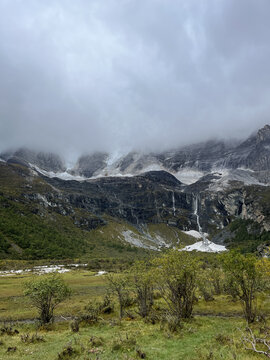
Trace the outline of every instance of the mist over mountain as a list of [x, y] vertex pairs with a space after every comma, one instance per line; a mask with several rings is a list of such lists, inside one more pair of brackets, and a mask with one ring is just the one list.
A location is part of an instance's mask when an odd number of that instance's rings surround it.
[[[63, 246], [66, 238], [70, 247], [68, 255], [76, 248], [73, 238], [82, 245], [86, 230], [89, 237], [85, 249], [91, 244], [107, 247], [108, 234], [114, 232], [109, 247], [117, 241], [149, 249], [178, 245], [181, 237], [195, 233], [204, 239], [204, 232], [222, 245], [228, 233], [234, 229], [234, 221], [243, 220], [252, 251], [269, 240], [270, 128], [269, 124], [270, 104], [270, 22], [270, 2], [266, 0], [208, 0], [172, 0], [164, 1], [150, 0], [66, 1], [16, 0], [0, 2], [0, 171], [1, 231], [7, 241], [1, 252], [17, 257], [63, 256]], [[100, 241], [96, 242], [104, 228], [108, 229]], [[175, 235], [167, 241], [167, 228]], [[28, 237], [25, 231], [24, 219], [28, 219]], [[229, 243], [235, 237], [230, 232]], [[252, 229], [245, 226], [251, 221]], [[257, 235], [254, 243], [253, 230]], [[156, 232], [151, 234], [152, 225]], [[39, 253], [41, 242], [43, 251]], [[56, 229], [58, 222], [62, 227]]]
[[268, 46], [270, 31], [269, 19], [270, 9], [269, 1], [234, 0], [210, 1], [197, 0], [181, 1], [121, 1], [111, 0], [104, 2], [96, 1], [38, 1], [30, 0], [26, 3], [21, 1], [1, 1], [0, 9], [0, 152], [23, 147], [36, 150], [55, 152], [71, 159], [94, 152], [137, 151], [156, 152], [213, 139], [247, 138], [251, 133], [269, 122], [269, 101], [270, 51]]
[[[29, 167], [48, 177], [56, 177], [66, 180], [84, 181], [88, 179], [107, 177], [135, 176], [152, 171], [167, 171], [185, 184], [189, 185], [208, 177], [207, 183], [213, 176], [214, 183], [211, 190], [226, 186], [231, 181], [239, 181], [245, 184], [270, 184], [270, 125], [266, 125], [243, 141], [237, 141], [213, 140], [186, 146], [181, 146], [165, 151], [148, 152], [144, 151], [116, 152], [91, 152], [79, 155], [72, 165], [56, 153], [35, 151], [33, 149], [21, 148], [0, 153], [0, 159], [10, 164], [17, 164]], [[211, 189], [211, 180], [209, 186]]]

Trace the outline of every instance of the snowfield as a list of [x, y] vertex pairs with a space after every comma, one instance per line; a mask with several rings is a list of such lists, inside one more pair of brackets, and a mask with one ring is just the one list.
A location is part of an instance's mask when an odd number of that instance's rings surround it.
[[[185, 168], [183, 169], [182, 169], [176, 173], [172, 173], [178, 180], [187, 185], [190, 185], [196, 182], [202, 177], [206, 174], [198, 170], [188, 169], [190, 168]], [[164, 169], [167, 171], [169, 170]]]
[[87, 180], [87, 178], [77, 175], [76, 176], [69, 173], [67, 171], [59, 173], [61, 172], [58, 172], [58, 173], [51, 171], [46, 171], [33, 164], [31, 164], [29, 165], [33, 168], [31, 169], [34, 170], [50, 178], [55, 178], [53, 177], [59, 178], [63, 180], [70, 180], [83, 181]]
[[198, 241], [200, 242], [197, 242], [192, 245], [187, 246], [179, 251], [197, 251], [204, 252], [215, 253], [227, 251], [226, 247], [221, 245], [216, 244], [210, 241], [206, 244], [202, 241]]

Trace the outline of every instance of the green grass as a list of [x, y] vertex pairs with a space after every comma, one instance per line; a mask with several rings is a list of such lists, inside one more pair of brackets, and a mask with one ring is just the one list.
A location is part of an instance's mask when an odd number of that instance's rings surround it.
[[[45, 342], [33, 344], [25, 344], [20, 339], [20, 334], [35, 333], [35, 324], [19, 324], [15, 326], [21, 333], [14, 336], [2, 335], [0, 339], [3, 343], [0, 347], [0, 359], [34, 359], [54, 360], [68, 343], [77, 351], [71, 359], [96, 359], [96, 355], [90, 352], [94, 348], [98, 348], [99, 359], [121, 359], [125, 360], [137, 359], [136, 350], [139, 349], [145, 353], [148, 359], [172, 359], [202, 360], [213, 359], [235, 359], [240, 360], [261, 358], [245, 351], [240, 341], [246, 323], [242, 318], [242, 308], [239, 301], [233, 302], [228, 295], [215, 296], [215, 301], [205, 302], [200, 298], [194, 309], [195, 317], [189, 321], [184, 323], [184, 327], [177, 333], [170, 333], [166, 327], [158, 323], [154, 325], [144, 322], [136, 315], [134, 320], [124, 319], [119, 325], [117, 311], [111, 315], [103, 315], [98, 324], [81, 326], [78, 334], [71, 333], [68, 322], [53, 324], [51, 331], [39, 330], [40, 334], [44, 336]], [[62, 275], [64, 279], [72, 289], [72, 296], [58, 307], [55, 316], [77, 316], [90, 300], [101, 298], [105, 294], [106, 288], [105, 276], [95, 276], [94, 272], [83, 270], [75, 270]], [[17, 276], [0, 277], [0, 321], [33, 318], [37, 316], [35, 309], [29, 306], [27, 299], [23, 295], [22, 283], [33, 275], [29, 274]], [[270, 304], [268, 295], [261, 295], [258, 304], [269, 315]], [[7, 348], [16, 346], [17, 350], [13, 353], [7, 353]], [[100, 345], [95, 345], [89, 340], [94, 337], [99, 341]], [[217, 340], [218, 336], [225, 339], [225, 343]], [[157, 305], [163, 303], [160, 299]]]
[[[58, 307], [55, 314], [58, 316], [76, 315], [88, 303], [90, 299], [97, 298], [103, 295], [105, 292], [106, 285], [104, 276], [95, 276], [95, 272], [79, 270], [69, 272], [62, 275], [67, 284], [72, 288], [72, 296]], [[35, 309], [30, 306], [23, 294], [23, 283], [31, 278], [32, 275], [22, 275], [16, 276], [0, 277], [0, 321], [12, 319], [15, 320], [33, 318], [37, 316]]]
[[[55, 324], [53, 331], [39, 331], [46, 341], [35, 344], [25, 344], [20, 341], [20, 335], [27, 333], [34, 333], [34, 325], [17, 326], [20, 333], [14, 336], [2, 336], [0, 340], [4, 343], [0, 347], [0, 359], [10, 359], [14, 360], [23, 359], [53, 360], [57, 359], [58, 355], [67, 345], [71, 345], [75, 352], [74, 356], [66, 358], [79, 359], [101, 359], [105, 360], [128, 359], [137, 359], [136, 349], [144, 352], [147, 359], [160, 360], [169, 360], [228, 359], [236, 359], [241, 360], [261, 358], [247, 352], [240, 343], [241, 332], [245, 325], [243, 321], [237, 319], [215, 318], [205, 318], [198, 317], [185, 324], [183, 329], [173, 334], [161, 328], [159, 324], [149, 325], [138, 319], [131, 321], [123, 320], [120, 325], [104, 320], [96, 325], [81, 327], [79, 333], [73, 334], [68, 328], [68, 324]], [[7, 354], [7, 347], [17, 347], [16, 352]], [[225, 338], [225, 343], [218, 341], [218, 336]], [[90, 338], [95, 339], [96, 343], [91, 342]], [[94, 349], [98, 355], [91, 353]]]
[[[56, 316], [62, 316], [77, 315], [90, 300], [101, 298], [105, 294], [107, 285], [105, 276], [95, 276], [96, 273], [88, 270], [76, 270], [62, 274], [63, 279], [72, 288], [72, 293], [71, 298], [60, 304], [56, 311]], [[27, 299], [23, 296], [23, 283], [31, 278], [33, 275], [28, 274], [15, 276], [0, 277], [0, 321], [12, 319], [15, 320], [33, 318], [37, 316], [35, 309], [29, 306]], [[194, 313], [199, 315], [237, 316], [242, 316], [242, 306], [240, 301], [233, 301], [229, 295], [214, 295], [215, 300], [206, 302], [198, 293], [199, 300], [194, 307]], [[270, 315], [270, 295], [266, 293], [259, 295], [257, 307], [265, 314]]]

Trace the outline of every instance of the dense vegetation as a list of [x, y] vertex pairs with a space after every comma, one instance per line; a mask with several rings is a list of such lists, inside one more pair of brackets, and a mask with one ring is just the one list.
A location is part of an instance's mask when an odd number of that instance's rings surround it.
[[232, 231], [231, 232], [231, 237], [227, 240], [227, 244], [232, 248], [236, 248], [240, 249], [244, 253], [253, 253], [257, 251], [259, 245], [263, 244], [269, 247], [270, 243], [270, 232], [262, 231], [260, 225], [250, 220], [236, 219], [228, 226], [228, 230]]
[[[199, 358], [204, 360], [215, 359], [260, 359], [263, 355], [254, 351], [268, 351], [261, 340], [269, 337], [267, 319], [270, 313], [269, 300], [269, 260], [233, 252], [223, 255], [210, 255], [199, 257], [194, 254], [171, 250], [157, 258], [145, 262], [138, 262], [124, 272], [97, 276], [87, 270], [68, 273], [62, 276], [48, 275], [38, 276], [26, 275], [26, 293], [35, 308], [29, 308], [29, 302], [23, 294], [22, 276], [2, 278], [0, 282], [0, 307], [2, 311], [1, 317], [10, 318], [27, 317], [39, 316], [41, 323], [17, 325], [6, 321], [0, 329], [0, 358], [21, 359], [38, 359], [42, 356], [44, 360], [75, 359], [163, 359], [179, 359], [194, 360]], [[62, 323], [51, 323], [52, 317], [43, 319], [41, 310], [51, 303], [50, 292], [58, 305], [56, 309], [56, 319], [69, 320]], [[251, 303], [251, 319], [243, 306]], [[15, 299], [13, 314], [2, 309], [10, 307]], [[68, 286], [72, 288], [71, 299], [64, 300], [69, 294]], [[243, 318], [249, 321], [250, 325], [247, 329]], [[24, 307], [24, 312], [17, 312]], [[250, 295], [247, 299], [244, 294]]]

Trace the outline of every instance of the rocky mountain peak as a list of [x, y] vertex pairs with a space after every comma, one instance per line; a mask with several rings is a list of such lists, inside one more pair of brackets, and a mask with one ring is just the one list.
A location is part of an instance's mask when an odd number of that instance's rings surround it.
[[258, 130], [256, 138], [256, 142], [259, 143], [266, 142], [270, 142], [270, 125], [266, 124], [264, 127], [259, 130]]
[[98, 169], [100, 171], [105, 168], [106, 164], [107, 164], [108, 154], [104, 152], [94, 152], [96, 153], [82, 155], [78, 160], [74, 168], [71, 172], [75, 174], [78, 174], [82, 176], [88, 177], [92, 177]]
[[34, 151], [27, 148], [20, 148], [14, 151], [9, 151], [1, 154], [1, 158], [5, 160], [10, 163], [17, 163], [28, 166], [29, 165], [34, 165], [38, 167], [43, 170], [47, 171], [60, 172], [65, 171], [66, 167], [63, 161], [59, 155], [49, 152]]

